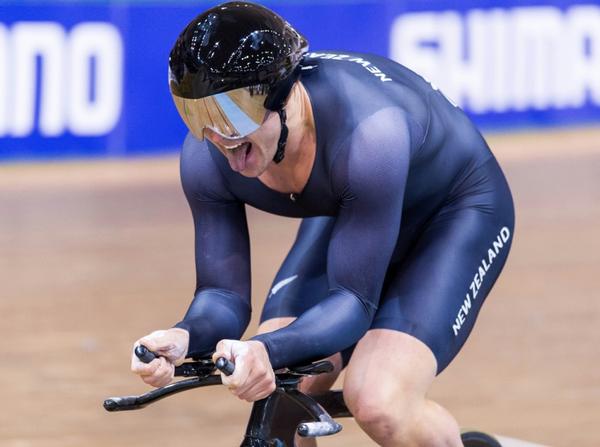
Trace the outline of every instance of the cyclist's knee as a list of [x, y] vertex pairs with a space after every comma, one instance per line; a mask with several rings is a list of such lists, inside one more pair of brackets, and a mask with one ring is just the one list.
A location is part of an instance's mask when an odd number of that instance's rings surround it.
[[348, 387], [344, 387], [343, 393], [346, 404], [357, 421], [367, 424], [375, 424], [386, 419], [390, 416], [392, 407], [396, 416], [401, 416], [403, 412], [402, 408], [404, 405], [401, 397], [391, 395], [394, 393], [385, 392], [379, 387], [364, 386], [360, 388]]
[[419, 412], [418, 407], [424, 403], [412, 396], [399, 395], [381, 386], [364, 386], [360, 387], [344, 387], [344, 400], [359, 425], [372, 437], [377, 440], [396, 440], [399, 445], [416, 445], [412, 439], [411, 429], [414, 425], [413, 416]]

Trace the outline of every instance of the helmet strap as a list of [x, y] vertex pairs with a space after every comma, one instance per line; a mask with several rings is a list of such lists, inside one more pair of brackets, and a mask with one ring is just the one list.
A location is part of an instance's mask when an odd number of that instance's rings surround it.
[[[294, 84], [300, 77], [302, 71], [306, 69], [301, 63], [294, 70], [291, 75], [273, 86], [265, 101], [265, 106], [268, 110], [275, 111], [279, 114], [281, 125], [281, 131], [277, 146], [277, 150], [273, 159], [274, 163], [280, 163], [283, 159], [289, 131], [286, 122], [287, 117], [285, 110], [285, 104]], [[309, 71], [315, 67], [308, 67]]]
[[288, 128], [286, 122], [287, 116], [284, 108], [280, 108], [277, 112], [280, 118], [281, 126], [281, 130], [279, 138], [277, 145], [277, 150], [273, 159], [274, 162], [278, 164], [284, 159], [285, 153], [285, 147], [287, 142], [288, 134]]

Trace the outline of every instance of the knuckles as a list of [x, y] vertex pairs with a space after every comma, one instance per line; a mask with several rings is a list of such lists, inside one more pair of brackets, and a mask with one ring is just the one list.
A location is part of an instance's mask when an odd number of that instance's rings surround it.
[[[236, 360], [236, 373], [232, 376], [227, 377], [223, 376], [222, 381], [230, 390], [232, 394], [242, 400], [251, 402], [265, 398], [274, 392], [276, 388], [275, 376], [267, 356], [253, 344], [249, 342], [233, 346], [225, 341], [220, 341], [217, 346], [218, 353], [231, 352]], [[218, 355], [228, 358], [228, 355]], [[218, 357], [216, 352], [214, 357]], [[253, 389], [251, 393], [248, 392]]]

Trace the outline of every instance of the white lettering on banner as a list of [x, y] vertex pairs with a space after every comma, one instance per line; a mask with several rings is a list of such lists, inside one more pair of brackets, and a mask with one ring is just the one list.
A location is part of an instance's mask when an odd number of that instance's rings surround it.
[[[580, 6], [571, 10], [569, 14], [569, 21], [571, 29], [570, 34], [564, 37], [569, 39], [572, 52], [568, 55], [573, 77], [573, 85], [568, 86], [571, 90], [572, 105], [577, 106], [585, 103], [586, 89], [591, 92], [592, 101], [596, 104], [600, 104], [600, 6]], [[589, 48], [589, 55], [586, 54], [586, 48]]]
[[[122, 105], [123, 51], [122, 39], [117, 29], [109, 23], [93, 22], [80, 23], [67, 33], [61, 24], [51, 22], [17, 22], [10, 29], [0, 23], [0, 136], [25, 137], [33, 133], [36, 125], [36, 115], [39, 113], [39, 133], [44, 136], [51, 137], [59, 136], [69, 130], [76, 136], [98, 136], [110, 132], [119, 120]], [[39, 112], [36, 108], [37, 65], [40, 71]]]
[[14, 24], [11, 34], [11, 49], [10, 56], [13, 62], [8, 64], [6, 68], [12, 67], [13, 102], [9, 106], [12, 112], [11, 134], [15, 137], [23, 137], [33, 132], [34, 125], [36, 94], [36, 67], [38, 56], [41, 62], [40, 103], [39, 120], [40, 134], [48, 136], [55, 136], [61, 134], [65, 128], [64, 117], [63, 90], [65, 86], [63, 69], [65, 64], [65, 31], [59, 24], [48, 22], [22, 22]]
[[484, 278], [491, 267], [494, 261], [510, 238], [511, 235], [509, 227], [502, 227], [496, 238], [492, 243], [492, 247], [487, 250], [487, 256], [482, 259], [472, 280], [469, 287], [469, 292], [466, 293], [464, 300], [459, 309], [455, 321], [452, 325], [452, 329], [456, 337], [466, 320], [472, 306], [472, 301], [476, 300], [479, 291], [484, 282]]
[[473, 9], [462, 15], [455, 11], [407, 13], [397, 18], [392, 25], [390, 47], [391, 57], [434, 81], [449, 96], [476, 113], [495, 112], [514, 110], [581, 107], [588, 101], [600, 106], [600, 5], [575, 5], [565, 10], [550, 6], [520, 7], [509, 9]]
[[[122, 95], [122, 70], [123, 50], [120, 36], [114, 27], [101, 23], [86, 23], [78, 25], [71, 30], [70, 64], [72, 84], [71, 88], [69, 114], [70, 129], [74, 135], [99, 135], [109, 132], [115, 125], [120, 115]], [[95, 57], [95, 85], [96, 91], [94, 99], [89, 98], [88, 91], [92, 81], [91, 65], [89, 61]]]

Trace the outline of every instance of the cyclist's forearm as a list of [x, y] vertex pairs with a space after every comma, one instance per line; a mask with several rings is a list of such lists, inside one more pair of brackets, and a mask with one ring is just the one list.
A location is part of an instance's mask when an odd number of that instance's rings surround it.
[[342, 350], [356, 343], [369, 328], [375, 309], [366, 304], [355, 295], [345, 290], [335, 290], [327, 298], [304, 313], [290, 325], [273, 332], [258, 335], [252, 338], [264, 343], [268, 351], [273, 368], [297, 365], [308, 361], [326, 357]]
[[197, 292], [183, 320], [174, 326], [187, 330], [190, 335], [190, 341], [187, 357], [200, 357], [211, 353], [214, 349], [217, 342], [223, 339], [239, 339], [244, 332], [250, 320], [251, 311], [249, 301], [232, 292], [220, 289], [203, 289]]

